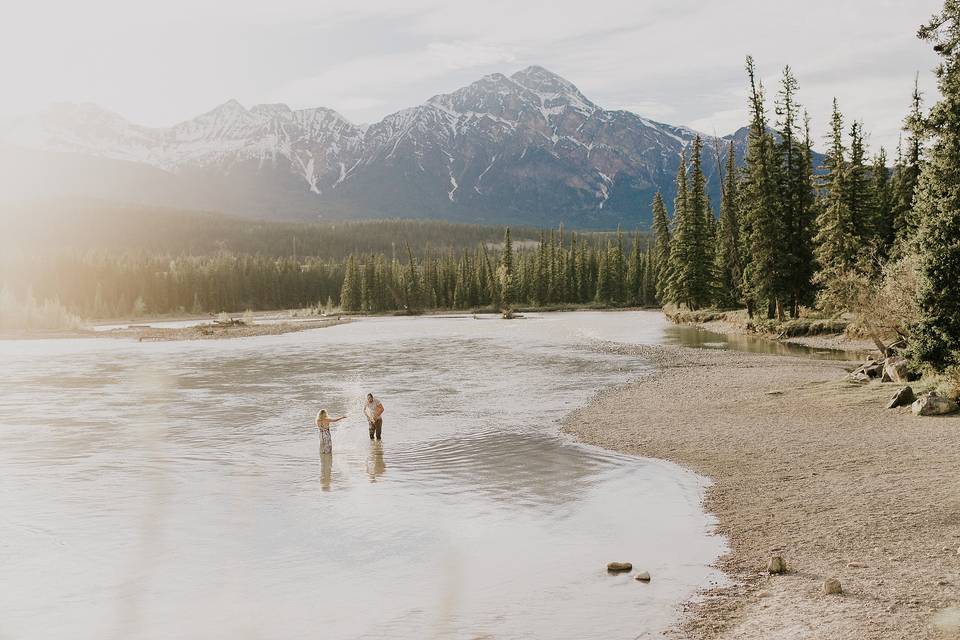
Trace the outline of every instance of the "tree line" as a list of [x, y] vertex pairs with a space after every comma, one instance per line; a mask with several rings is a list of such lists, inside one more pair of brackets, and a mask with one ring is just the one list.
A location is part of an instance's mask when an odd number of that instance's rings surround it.
[[351, 253], [344, 259], [223, 253], [206, 256], [172, 255], [141, 252], [118, 253], [97, 251], [5, 256], [0, 262], [0, 277], [9, 300], [55, 301], [69, 312], [87, 318], [125, 317], [151, 314], [236, 312], [293, 308], [339, 308], [347, 312], [419, 312], [436, 309], [477, 309], [519, 305], [593, 304], [603, 306], [650, 305], [655, 303], [652, 264], [645, 249], [646, 236], [638, 233], [627, 239], [623, 234], [569, 233], [561, 229], [541, 233], [538, 240], [524, 240], [515, 248], [510, 228], [498, 244], [483, 242], [468, 250], [437, 250], [405, 244], [401, 251]]
[[750, 124], [745, 160], [740, 168], [735, 165], [733, 141], [726, 150], [716, 149], [717, 162], [726, 152], [719, 216], [715, 217], [705, 193], [701, 138], [695, 138], [688, 164], [684, 158], [676, 178], [677, 192], [670, 216], [659, 193], [654, 199], [654, 250], [658, 301], [695, 310], [706, 307], [746, 307], [750, 315], [759, 314], [771, 318], [798, 317], [801, 306], [813, 306], [817, 296], [848, 272], [868, 269], [906, 247], [917, 226], [912, 211], [922, 148], [919, 140], [920, 94], [915, 89], [912, 114], [908, 117], [906, 153], [899, 151], [891, 168], [884, 148], [869, 158], [862, 122], [855, 121], [846, 126], [838, 105], [834, 100], [828, 147], [821, 166], [815, 166], [809, 118], [797, 100], [798, 83], [789, 66], [784, 69], [775, 101], [775, 121], [771, 123], [763, 85], [757, 77], [753, 59], [748, 56], [746, 66], [749, 90]]
[[389, 260], [383, 255], [350, 256], [346, 263], [343, 283], [339, 299], [342, 309], [349, 312], [376, 312], [403, 310], [414, 313], [428, 309], [509, 309], [516, 306], [586, 305], [613, 306], [655, 305], [655, 284], [652, 261], [643, 236], [636, 232], [628, 246], [620, 230], [613, 238], [602, 241], [595, 235], [567, 234], [561, 226], [557, 231], [542, 232], [535, 246], [515, 251], [510, 228], [506, 228], [503, 245], [493, 251], [483, 244], [473, 250], [417, 258], [408, 249], [405, 261]]

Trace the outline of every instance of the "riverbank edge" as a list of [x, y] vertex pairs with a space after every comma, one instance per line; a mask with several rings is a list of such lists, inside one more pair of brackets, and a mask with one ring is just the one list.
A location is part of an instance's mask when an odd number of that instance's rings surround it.
[[322, 318], [322, 319], [266, 324], [239, 324], [225, 325], [207, 324], [173, 328], [131, 325], [126, 328], [98, 331], [88, 329], [56, 331], [33, 331], [0, 333], [0, 340], [87, 339], [124, 339], [142, 342], [158, 342], [200, 340], [219, 340], [279, 335], [317, 329], [327, 328], [351, 322], [350, 318]]
[[[693, 326], [715, 334], [745, 336], [777, 343], [793, 344], [815, 349], [826, 349], [844, 351], [854, 353], [879, 353], [876, 343], [867, 338], [854, 338], [841, 331], [827, 331], [804, 335], [782, 335], [749, 329], [738, 315], [745, 315], [745, 311], [733, 312], [682, 313], [676, 310], [664, 310], [665, 316], [675, 324]], [[820, 321], [826, 327], [834, 323], [827, 321]], [[819, 321], [808, 321], [813, 325]]]
[[[731, 580], [730, 586], [702, 589], [684, 605], [669, 637], [704, 639], [791, 637], [926, 638], [947, 637], [935, 627], [936, 620], [960, 620], [960, 591], [947, 576], [960, 570], [960, 522], [946, 521], [937, 508], [956, 501], [944, 487], [960, 481], [960, 415], [929, 419], [913, 417], [907, 408], [884, 410], [886, 396], [896, 391], [894, 384], [853, 385], [843, 379], [852, 362], [667, 346], [606, 346], [606, 350], [650, 360], [657, 369], [631, 384], [599, 392], [589, 404], [564, 419], [560, 430], [580, 441], [613, 451], [674, 462], [709, 479], [702, 506], [717, 519], [716, 533], [725, 537], [730, 549], [716, 564]], [[770, 576], [765, 566], [772, 555], [784, 555], [790, 570], [786, 576]], [[825, 596], [821, 583], [828, 577], [840, 577], [846, 595]], [[899, 476], [893, 484], [874, 480], [887, 474]], [[912, 545], [910, 554], [901, 551], [904, 541]], [[848, 529], [859, 533], [836, 538]]]

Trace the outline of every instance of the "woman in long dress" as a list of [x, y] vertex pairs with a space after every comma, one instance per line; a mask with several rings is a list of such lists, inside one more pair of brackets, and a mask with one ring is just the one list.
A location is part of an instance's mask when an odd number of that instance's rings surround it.
[[346, 416], [342, 416], [337, 418], [330, 418], [325, 409], [321, 409], [317, 415], [316, 420], [316, 424], [319, 431], [320, 441], [320, 454], [328, 454], [332, 453], [332, 441], [329, 426], [346, 418]]

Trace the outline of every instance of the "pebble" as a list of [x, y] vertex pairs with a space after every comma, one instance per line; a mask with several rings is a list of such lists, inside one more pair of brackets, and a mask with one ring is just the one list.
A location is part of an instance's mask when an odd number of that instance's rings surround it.
[[824, 581], [823, 586], [824, 593], [829, 595], [834, 594], [839, 594], [843, 593], [841, 584], [839, 580], [835, 578], [830, 578]]
[[775, 555], [771, 557], [768, 563], [768, 572], [771, 574], [782, 574], [786, 572], [787, 568], [786, 564], [782, 556]]

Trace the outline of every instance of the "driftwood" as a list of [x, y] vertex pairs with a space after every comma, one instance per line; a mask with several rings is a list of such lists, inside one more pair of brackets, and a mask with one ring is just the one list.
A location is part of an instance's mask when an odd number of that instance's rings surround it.
[[213, 322], [214, 325], [220, 327], [244, 326], [247, 324], [241, 319], [230, 318], [225, 320], [215, 319]]

